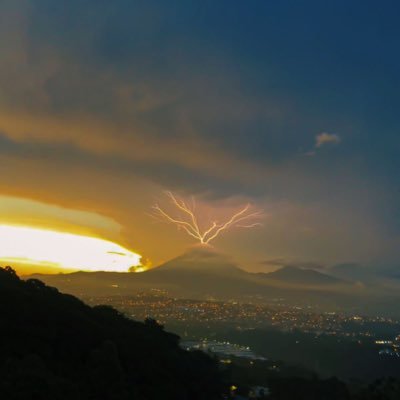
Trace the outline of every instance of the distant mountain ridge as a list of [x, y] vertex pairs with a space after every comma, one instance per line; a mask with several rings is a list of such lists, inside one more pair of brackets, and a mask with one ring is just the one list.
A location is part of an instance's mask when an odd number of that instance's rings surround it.
[[96, 284], [104, 290], [117, 287], [121, 291], [140, 288], [144, 289], [155, 287], [162, 288], [183, 295], [201, 297], [206, 294], [214, 296], [225, 293], [230, 296], [237, 294], [245, 294], [262, 293], [269, 286], [291, 286], [296, 285], [304, 289], [312, 287], [322, 287], [350, 283], [343, 280], [309, 269], [294, 267], [283, 267], [275, 272], [267, 273], [251, 273], [242, 269], [226, 256], [214, 252], [197, 249], [185, 253], [157, 267], [142, 273], [87, 272], [79, 272], [68, 274], [46, 275], [36, 274], [31, 276], [42, 279], [50, 284], [60, 287], [64, 290], [78, 294], [76, 290], [79, 286], [78, 282], [90, 292], [91, 287]]
[[324, 306], [329, 309], [364, 304], [364, 295], [372, 293], [362, 286], [356, 286], [353, 282], [333, 277], [323, 273], [305, 268], [289, 267], [284, 267], [277, 271], [270, 273], [253, 273], [247, 272], [239, 267], [227, 256], [205, 249], [194, 249], [165, 263], [158, 267], [142, 273], [82, 272], [68, 274], [46, 275], [33, 275], [50, 285], [56, 287], [64, 292], [71, 293], [79, 297], [108, 296], [127, 296], [140, 292], [156, 289], [166, 291], [170, 296], [193, 299], [235, 300], [249, 302], [254, 301], [268, 303], [277, 298], [284, 298], [287, 304]]
[[345, 283], [345, 280], [337, 278], [333, 276], [310, 269], [301, 268], [293, 266], [285, 266], [275, 271], [265, 274], [267, 278], [286, 282], [291, 283], [296, 283], [310, 285], [321, 285], [340, 284]]

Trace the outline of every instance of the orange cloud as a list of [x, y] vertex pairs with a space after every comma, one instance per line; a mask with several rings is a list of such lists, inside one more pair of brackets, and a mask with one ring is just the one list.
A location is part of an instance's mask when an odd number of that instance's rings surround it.
[[255, 163], [238, 159], [209, 142], [197, 137], [165, 137], [143, 132], [137, 132], [135, 128], [119, 123], [113, 123], [92, 117], [70, 117], [45, 115], [19, 111], [1, 110], [0, 115], [0, 130], [3, 136], [20, 143], [37, 143], [65, 145], [71, 145], [92, 154], [107, 156], [116, 156], [128, 160], [159, 163], [167, 163], [203, 173], [208, 173], [223, 180], [233, 178], [238, 181], [248, 182], [252, 180], [256, 181], [261, 179], [260, 173], [267, 173], [265, 169]]

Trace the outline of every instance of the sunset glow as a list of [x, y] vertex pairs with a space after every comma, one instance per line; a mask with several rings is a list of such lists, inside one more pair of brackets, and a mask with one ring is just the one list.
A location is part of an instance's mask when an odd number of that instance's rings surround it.
[[22, 226], [0, 225], [0, 263], [14, 263], [43, 266], [47, 267], [52, 266], [59, 269], [70, 270], [127, 272], [132, 266], [140, 266], [141, 256], [113, 242], [98, 238], [68, 233]]

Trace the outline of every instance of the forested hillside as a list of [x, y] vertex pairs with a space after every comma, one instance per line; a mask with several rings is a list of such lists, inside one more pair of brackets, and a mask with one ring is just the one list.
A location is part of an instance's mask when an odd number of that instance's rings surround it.
[[179, 347], [178, 336], [166, 332], [153, 319], [142, 323], [130, 320], [112, 308], [107, 306], [89, 307], [75, 297], [63, 294], [37, 280], [22, 281], [10, 267], [0, 268], [0, 398], [10, 400], [40, 399], [63, 400], [95, 399], [100, 400], [140, 399], [206, 400], [217, 399], [221, 390], [217, 366], [214, 360], [199, 352], [186, 352]]

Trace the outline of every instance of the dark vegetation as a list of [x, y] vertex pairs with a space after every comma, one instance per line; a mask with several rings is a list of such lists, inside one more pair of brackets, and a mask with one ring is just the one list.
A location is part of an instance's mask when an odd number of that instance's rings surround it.
[[225, 374], [238, 388], [237, 393], [241, 395], [248, 394], [252, 387], [261, 385], [269, 388], [270, 393], [266, 400], [396, 400], [400, 399], [400, 380], [393, 377], [387, 377], [375, 380], [367, 384], [356, 380], [344, 381], [336, 377], [322, 378], [312, 371], [300, 366], [291, 366], [281, 362], [256, 361], [250, 365], [248, 360], [236, 359], [230, 365], [226, 367]]
[[178, 346], [179, 337], [166, 331], [152, 319], [142, 323], [130, 320], [109, 306], [89, 307], [75, 297], [63, 294], [37, 280], [20, 280], [13, 270], [0, 268], [0, 399], [12, 400], [73, 399], [113, 400], [138, 399], [206, 400], [217, 399], [222, 391], [217, 364], [213, 359], [200, 352], [186, 352]]
[[335, 376], [347, 381], [356, 379], [366, 383], [385, 376], [392, 376], [400, 379], [400, 358], [393, 356], [385, 356], [379, 355], [379, 348], [371, 341], [352, 339], [341, 337], [314, 334], [297, 331], [287, 332], [271, 329], [255, 329], [257, 330], [241, 331], [233, 330], [224, 333], [222, 337], [233, 342], [249, 346], [257, 353], [274, 360], [281, 360], [290, 365], [299, 365], [315, 372], [320, 376], [327, 378]]
[[[246, 396], [252, 387], [261, 385], [270, 388], [269, 400], [386, 400], [400, 399], [400, 385], [398, 379], [388, 377], [369, 384], [347, 381], [331, 377], [319, 378], [312, 368], [296, 367], [288, 363], [268, 361], [250, 363], [239, 359], [226, 366], [219, 366], [215, 359], [200, 352], [186, 352], [179, 347], [179, 337], [166, 331], [155, 321], [150, 319], [142, 323], [130, 320], [109, 306], [90, 307], [71, 295], [65, 295], [35, 279], [21, 281], [11, 268], [0, 268], [0, 399], [11, 400], [150, 400], [154, 399], [179, 400], [207, 400], [229, 398], [227, 387], [238, 386], [236, 394]], [[261, 352], [267, 342], [280, 354], [290, 345], [284, 336], [265, 337], [265, 333], [258, 338], [252, 338], [255, 348]], [[330, 358], [337, 349], [330, 350], [331, 343], [326, 343], [324, 349], [326, 356]], [[339, 354], [338, 357], [346, 357], [352, 363], [353, 354]]]

